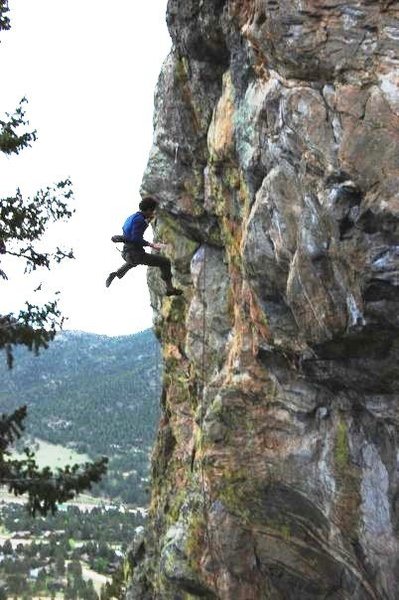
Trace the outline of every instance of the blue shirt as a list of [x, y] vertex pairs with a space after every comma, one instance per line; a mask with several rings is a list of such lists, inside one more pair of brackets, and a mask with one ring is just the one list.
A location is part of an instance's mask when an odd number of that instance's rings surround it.
[[143, 235], [148, 226], [148, 223], [145, 218], [142, 212], [139, 211], [132, 215], [127, 218], [123, 226], [123, 232], [124, 236], [128, 242], [133, 242], [138, 244], [143, 247], [145, 246], [149, 246], [149, 242], [148, 242], [143, 239]]

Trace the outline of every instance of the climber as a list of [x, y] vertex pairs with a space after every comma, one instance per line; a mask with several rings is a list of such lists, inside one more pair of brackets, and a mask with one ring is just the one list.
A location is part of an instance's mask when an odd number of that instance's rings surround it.
[[166, 285], [166, 296], [182, 295], [182, 290], [175, 288], [172, 283], [171, 263], [169, 259], [162, 255], [147, 253], [144, 249], [145, 245], [157, 251], [161, 250], [163, 246], [162, 244], [148, 242], [143, 239], [143, 235], [150, 222], [154, 217], [157, 206], [157, 201], [153, 197], [147, 196], [139, 203], [139, 211], [128, 217], [123, 226], [123, 236], [116, 235], [111, 238], [113, 242], [124, 242], [122, 254], [125, 262], [119, 269], [110, 273], [106, 280], [106, 287], [109, 287], [115, 277], [121, 278], [132, 268], [138, 265], [143, 265], [159, 267], [161, 271], [161, 276]]

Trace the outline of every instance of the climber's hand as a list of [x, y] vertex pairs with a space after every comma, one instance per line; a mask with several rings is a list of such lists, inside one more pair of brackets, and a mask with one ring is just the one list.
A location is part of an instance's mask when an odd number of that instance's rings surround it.
[[159, 251], [166, 248], [166, 244], [158, 243], [155, 243], [151, 244], [151, 246], [154, 250]]

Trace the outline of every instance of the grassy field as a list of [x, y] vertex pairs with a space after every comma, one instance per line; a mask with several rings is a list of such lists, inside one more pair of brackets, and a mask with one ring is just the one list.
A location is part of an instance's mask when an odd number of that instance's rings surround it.
[[[70, 449], [38, 439], [34, 439], [36, 458], [37, 462], [40, 468], [48, 466], [53, 470], [63, 467], [68, 464], [82, 463], [90, 461], [89, 455], [78, 453]], [[100, 505], [104, 500], [85, 494], [79, 494], [71, 504], [76, 504], [83, 510], [88, 507]], [[24, 503], [27, 497], [21, 496], [16, 497], [8, 492], [6, 487], [0, 487], [0, 502], [10, 503], [8, 502]], [[12, 458], [21, 458], [25, 455], [13, 451]]]
[[[34, 439], [35, 448], [37, 444], [37, 450], [35, 449], [36, 459], [40, 468], [48, 466], [52, 469], [61, 468], [68, 464], [83, 463], [91, 460], [87, 455], [78, 453], [70, 449], [63, 446], [50, 443], [39, 439]], [[16, 453], [12, 455], [17, 458], [23, 455]]]
[[100, 574], [95, 571], [91, 570], [88, 566], [82, 565], [82, 576], [85, 581], [92, 580], [93, 582], [94, 588], [98, 595], [100, 595], [101, 587], [103, 585], [107, 582], [111, 582], [112, 578], [111, 577]]

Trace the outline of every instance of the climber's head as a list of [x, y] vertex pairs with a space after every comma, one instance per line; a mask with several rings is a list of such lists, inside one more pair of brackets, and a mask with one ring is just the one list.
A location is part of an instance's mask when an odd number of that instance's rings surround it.
[[143, 198], [139, 204], [139, 208], [146, 218], [151, 218], [153, 217], [158, 204], [157, 200], [151, 196], [147, 196]]

